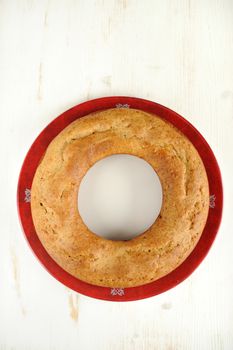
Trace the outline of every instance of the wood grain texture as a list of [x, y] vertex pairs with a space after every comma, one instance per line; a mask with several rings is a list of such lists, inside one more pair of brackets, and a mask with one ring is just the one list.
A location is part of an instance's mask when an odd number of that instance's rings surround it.
[[[172, 1], [106, 0], [95, 1], [53, 0], [0, 0], [0, 139], [2, 196], [3, 202], [0, 213], [1, 226], [0, 243], [0, 349], [35, 350], [47, 349], [118, 350], [233, 350], [233, 306], [232, 299], [233, 279], [231, 198], [233, 194], [232, 176], [233, 120], [233, 2], [229, 0], [176, 0]], [[136, 96], [150, 99], [168, 106], [183, 115], [194, 124], [209, 142], [217, 157], [222, 171], [225, 191], [225, 207], [222, 225], [217, 238], [207, 258], [188, 280], [166, 293], [147, 300], [121, 304], [100, 301], [76, 295], [52, 278], [38, 263], [24, 240], [17, 215], [15, 195], [19, 171], [27, 149], [41, 129], [57, 115], [72, 106], [87, 99], [118, 94]]]

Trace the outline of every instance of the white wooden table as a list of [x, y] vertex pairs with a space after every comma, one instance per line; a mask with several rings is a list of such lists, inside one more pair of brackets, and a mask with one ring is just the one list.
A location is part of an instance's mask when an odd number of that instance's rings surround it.
[[[233, 0], [144, 0], [85, 0], [0, 0], [0, 135], [2, 202], [0, 213], [0, 349], [35, 350], [61, 350], [65, 349], [96, 350], [204, 350], [233, 350], [233, 253], [232, 215], [233, 127]], [[113, 303], [96, 300], [77, 294], [56, 281], [43, 269], [30, 250], [21, 231], [16, 208], [16, 190], [19, 171], [26, 152], [36, 136], [53, 118], [70, 107], [88, 99], [109, 95], [129, 95], [150, 99], [174, 109], [194, 124], [209, 142], [217, 157], [222, 171], [225, 193], [225, 207], [222, 225], [213, 247], [204, 262], [185, 282], [164, 294], [142, 301], [126, 303]]]

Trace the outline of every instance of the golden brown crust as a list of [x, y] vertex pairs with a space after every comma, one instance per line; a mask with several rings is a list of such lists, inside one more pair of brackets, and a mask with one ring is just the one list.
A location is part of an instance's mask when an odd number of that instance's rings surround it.
[[[199, 155], [194, 147], [186, 137], [174, 127], [160, 118], [145, 112], [133, 109], [111, 109], [93, 113], [74, 122], [67, 127], [50, 143], [43, 159], [38, 167], [33, 181], [31, 206], [33, 219], [37, 234], [45, 248], [55, 261], [65, 270], [77, 278], [92, 284], [111, 287], [129, 287], [141, 285], [155, 280], [169, 273], [182, 263], [194, 248], [200, 237], [206, 222], [208, 213], [209, 193], [207, 177], [204, 166]], [[77, 207], [77, 195], [80, 183], [87, 170], [97, 161], [112, 154], [130, 154], [143, 158], [152, 166], [159, 176], [163, 189], [163, 203], [160, 215], [151, 227], [143, 234], [127, 242], [106, 240], [89, 231], [81, 219]]]

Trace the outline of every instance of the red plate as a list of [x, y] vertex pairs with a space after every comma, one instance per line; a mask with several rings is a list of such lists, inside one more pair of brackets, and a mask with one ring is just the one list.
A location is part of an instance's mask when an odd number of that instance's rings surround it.
[[[70, 109], [58, 117], [45, 128], [33, 143], [24, 161], [19, 178], [17, 198], [18, 210], [24, 233], [28, 242], [38, 259], [51, 275], [68, 287], [78, 292], [88, 296], [100, 299], [114, 301], [129, 301], [141, 299], [153, 296], [166, 291], [180, 283], [185, 279], [194, 271], [204, 258], [208, 252], [216, 236], [221, 220], [223, 200], [223, 194], [221, 176], [217, 162], [213, 153], [210, 147], [202, 136], [189, 122], [173, 111], [159, 104], [150, 101], [137, 98], [129, 97], [114, 96], [101, 98], [85, 102]], [[61, 268], [48, 254], [42, 245], [37, 235], [32, 221], [30, 201], [30, 190], [35, 172], [41, 158], [50, 142], [67, 126], [76, 119], [95, 111], [103, 110], [109, 108], [134, 108], [153, 113], [168, 121], [185, 134], [197, 149], [204, 163], [208, 178], [210, 191], [210, 207], [207, 222], [201, 237], [197, 245], [193, 251], [183, 263], [177, 268], [167, 275], [151, 283], [137, 287], [129, 288], [111, 288], [95, 286], [84, 282], [74, 277]]]

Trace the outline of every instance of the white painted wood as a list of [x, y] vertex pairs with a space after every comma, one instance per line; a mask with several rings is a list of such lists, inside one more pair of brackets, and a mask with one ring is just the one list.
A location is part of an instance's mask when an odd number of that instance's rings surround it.
[[[233, 247], [231, 198], [233, 194], [232, 174], [233, 162], [232, 150], [233, 146], [233, 63], [233, 4], [232, 0], [144, 0], [88, 0], [84, 1], [64, 0], [0, 0], [0, 139], [2, 203], [0, 213], [0, 349], [35, 350], [47, 349], [148, 350], [233, 350], [233, 305], [232, 301], [233, 279]], [[86, 99], [117, 94], [137, 96], [150, 99], [168, 106], [183, 115], [200, 130], [212, 147], [219, 161], [223, 176], [225, 192], [225, 206], [222, 227], [209, 255], [192, 276], [182, 284], [166, 293], [147, 300], [121, 304], [99, 301], [72, 292], [52, 278], [39, 264], [28, 247], [23, 237], [16, 211], [16, 190], [18, 175], [24, 156], [35, 137], [54, 117], [68, 108]]]
[[105, 158], [95, 163], [86, 173], [80, 184], [78, 192], [77, 205], [79, 213], [84, 223], [91, 231], [104, 238], [115, 240], [129, 240], [141, 234], [150, 228], [160, 214], [163, 200], [162, 186], [159, 177], [149, 163], [142, 159], [133, 155], [121, 154], [116, 154]]

